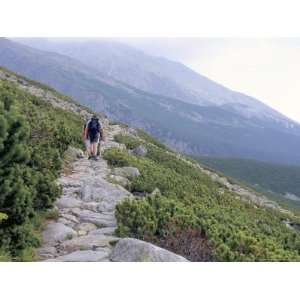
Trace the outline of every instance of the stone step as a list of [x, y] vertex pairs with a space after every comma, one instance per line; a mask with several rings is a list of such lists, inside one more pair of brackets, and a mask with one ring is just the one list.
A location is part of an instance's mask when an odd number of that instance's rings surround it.
[[71, 253], [51, 259], [46, 260], [46, 261], [51, 262], [92, 262], [109, 261], [109, 257], [111, 252], [111, 250], [107, 248], [102, 248], [104, 249], [94, 251], [92, 250], [75, 251]]
[[88, 235], [84, 236], [76, 237], [70, 240], [67, 240], [61, 243], [59, 247], [60, 251], [67, 252], [71, 252], [79, 250], [94, 250], [95, 248], [102, 247], [110, 247], [114, 244], [119, 240], [119, 238], [111, 236], [101, 235]]

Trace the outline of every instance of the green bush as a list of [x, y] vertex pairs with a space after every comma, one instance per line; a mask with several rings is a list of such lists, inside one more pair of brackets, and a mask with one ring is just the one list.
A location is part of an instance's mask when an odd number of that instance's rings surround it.
[[121, 167], [128, 166], [129, 163], [127, 158], [126, 157], [126, 152], [118, 148], [110, 148], [109, 150], [104, 152], [103, 157], [103, 158], [107, 160], [110, 165], [116, 167]]
[[140, 199], [128, 199], [117, 205], [116, 210], [116, 217], [120, 225], [117, 230], [117, 233], [122, 236], [128, 235], [137, 238], [142, 238], [145, 236], [158, 235], [165, 236], [164, 228], [171, 223], [182, 229], [196, 227], [198, 222], [197, 218], [191, 218], [191, 213], [188, 208], [185, 207], [176, 201], [159, 195], [151, 197], [150, 196], [142, 200]]
[[80, 133], [81, 127], [81, 119], [74, 114], [55, 107], [45, 101], [17, 88], [15, 84], [0, 79], [0, 212], [7, 214], [7, 220], [3, 220], [0, 224], [0, 250], [13, 259], [25, 261], [33, 259], [33, 248], [38, 246], [40, 241], [34, 226], [34, 220], [42, 211], [51, 207], [54, 201], [60, 194], [60, 188], [56, 185], [55, 180], [61, 171], [63, 154], [69, 145], [81, 146]]
[[114, 136], [114, 140], [119, 143], [124, 144], [126, 145], [127, 149], [131, 149], [131, 150], [135, 148], [141, 144], [141, 143], [138, 139], [133, 137], [133, 136], [123, 134], [119, 134]]
[[[300, 261], [300, 233], [287, 228], [283, 221], [291, 217], [269, 208], [255, 206], [251, 203], [242, 200], [235, 194], [226, 190], [223, 186], [221, 191], [219, 184], [212, 181], [210, 177], [204, 174], [198, 169], [163, 149], [147, 144], [148, 154], [144, 157], [137, 157], [129, 154], [125, 151], [118, 149], [107, 149], [105, 155], [109, 163], [115, 166], [134, 166], [140, 170], [141, 176], [135, 177], [131, 183], [131, 191], [149, 194], [158, 187], [162, 195], [154, 198], [148, 197], [136, 200], [127, 200], [118, 204], [116, 214], [118, 225], [117, 233], [123, 236], [130, 236], [152, 241], [158, 241], [159, 245], [168, 248], [170, 240], [174, 241], [178, 226], [187, 232], [194, 232], [201, 233], [205, 246], [196, 248], [208, 251], [210, 255], [192, 255], [197, 258], [209, 257], [219, 261]], [[189, 239], [184, 239], [181, 234], [181, 244], [173, 249], [180, 249], [179, 253], [187, 254], [187, 249], [192, 249]], [[297, 223], [298, 219], [292, 219]]]

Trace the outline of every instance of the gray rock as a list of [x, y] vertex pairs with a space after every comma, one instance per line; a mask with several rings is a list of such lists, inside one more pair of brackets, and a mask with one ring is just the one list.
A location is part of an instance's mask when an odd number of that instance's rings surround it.
[[100, 235], [85, 235], [87, 236], [83, 236], [77, 237], [73, 239], [62, 242], [60, 246], [63, 251], [71, 252], [79, 250], [92, 250], [98, 247], [110, 247], [111, 245], [119, 240], [119, 238], [110, 236]]
[[127, 178], [120, 176], [111, 174], [109, 177], [109, 178], [112, 182], [120, 185], [125, 188], [129, 186], [130, 186], [130, 182]]
[[75, 179], [68, 177], [63, 176], [58, 179], [58, 183], [65, 188], [80, 188], [82, 185], [82, 181], [78, 179]]
[[130, 135], [137, 136], [137, 130], [133, 128], [128, 128], [127, 131]]
[[67, 220], [72, 222], [73, 223], [78, 224], [79, 222], [79, 221], [74, 215], [67, 213], [61, 213], [61, 217]]
[[82, 208], [86, 210], [90, 210], [96, 212], [98, 211], [99, 202], [84, 202], [82, 206]]
[[107, 261], [109, 257], [111, 250], [107, 248], [98, 248], [97, 251], [88, 250], [78, 251], [73, 252], [66, 255], [60, 256], [54, 259], [50, 259], [46, 261], [53, 262], [92, 262]]
[[113, 261], [122, 262], [120, 261], [129, 262], [185, 262], [189, 261], [183, 257], [149, 243], [139, 240], [131, 238], [126, 238], [120, 240], [116, 245], [112, 252], [111, 259]]
[[116, 226], [116, 222], [115, 218], [113, 214], [109, 214], [97, 213], [87, 210], [83, 210], [79, 212], [78, 217], [79, 218], [81, 222], [85, 222], [94, 224], [101, 227], [112, 227]]
[[64, 241], [66, 239], [70, 237], [74, 237], [77, 235], [75, 231], [71, 228], [61, 223], [49, 223], [43, 233], [43, 240], [46, 245], [52, 244], [58, 242]]
[[93, 186], [91, 182], [88, 181], [90, 180], [86, 180], [86, 181], [83, 185], [81, 191], [81, 198], [82, 200], [87, 202], [88, 201], [93, 201]]
[[81, 231], [83, 231], [88, 232], [93, 231], [97, 229], [97, 226], [91, 223], [81, 223], [76, 226], [76, 230]]
[[147, 152], [147, 148], [143, 145], [139, 145], [139, 146], [133, 149], [132, 152], [134, 155], [144, 157], [146, 156], [148, 151]]
[[51, 246], [44, 246], [46, 247], [39, 248], [37, 251], [37, 255], [42, 258], [50, 258], [54, 257], [57, 253], [56, 248]]
[[71, 221], [61, 217], [56, 221], [72, 228], [75, 226], [75, 223]]
[[125, 177], [126, 178], [131, 179], [135, 177], [140, 176], [140, 173], [138, 169], [134, 167], [123, 167], [121, 168], [116, 168], [113, 170], [113, 174], [119, 176]]
[[113, 235], [116, 229], [116, 227], [104, 227], [102, 228], [96, 229], [89, 232], [90, 235]]
[[101, 151], [105, 151], [106, 149], [113, 148], [117, 148], [121, 150], [126, 150], [126, 146], [123, 144], [118, 143], [114, 141], [108, 139], [102, 144], [101, 145]]
[[83, 185], [81, 193], [82, 200], [86, 202], [108, 202], [111, 204], [115, 205], [126, 197], [130, 196], [130, 193], [122, 187], [113, 184], [107, 181], [100, 177], [97, 177], [92, 180], [87, 180], [87, 182]]
[[71, 196], [63, 196], [57, 200], [55, 204], [56, 204], [58, 208], [67, 208], [76, 207], [80, 207], [82, 203], [80, 200], [78, 200]]

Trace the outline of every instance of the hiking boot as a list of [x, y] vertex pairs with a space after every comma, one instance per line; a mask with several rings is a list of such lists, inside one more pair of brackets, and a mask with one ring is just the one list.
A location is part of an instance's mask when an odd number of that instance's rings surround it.
[[94, 155], [93, 160], [98, 161], [99, 159], [96, 155], [95, 157]]

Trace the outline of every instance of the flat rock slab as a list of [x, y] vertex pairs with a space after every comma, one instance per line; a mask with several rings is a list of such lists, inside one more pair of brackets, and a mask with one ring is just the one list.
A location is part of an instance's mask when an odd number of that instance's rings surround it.
[[97, 226], [91, 223], [81, 223], [77, 225], [76, 226], [76, 230], [79, 231], [83, 231], [88, 232], [92, 231], [97, 230]]
[[44, 246], [46, 247], [39, 248], [37, 251], [38, 256], [42, 258], [53, 258], [56, 254], [57, 256], [57, 252], [55, 247], [51, 246]]
[[73, 215], [68, 213], [69, 212], [63, 212], [60, 214], [60, 218], [61, 217], [65, 219], [74, 223], [79, 223], [78, 219]]
[[77, 207], [81, 207], [82, 203], [82, 201], [78, 200], [72, 196], [63, 196], [57, 200], [56, 203], [55, 203], [58, 208], [68, 208]]
[[62, 186], [66, 188], [72, 187], [70, 188], [76, 188], [77, 186], [77, 188], [82, 186], [82, 181], [78, 179], [73, 179], [69, 177], [62, 177], [58, 179], [58, 183]]
[[116, 229], [116, 227], [103, 227], [105, 228], [101, 228], [93, 230], [88, 233], [91, 235], [113, 235]]
[[113, 174], [119, 176], [125, 177], [126, 178], [131, 179], [135, 177], [140, 176], [140, 173], [138, 169], [134, 167], [122, 167], [120, 168], [116, 168], [113, 170]]
[[120, 186], [117, 186], [101, 178], [94, 178], [90, 180], [86, 180], [82, 187], [81, 192], [81, 198], [83, 201], [90, 202], [95, 201], [99, 202], [104, 201], [110, 202], [117, 203], [126, 197], [127, 197], [131, 194], [129, 192]]
[[100, 213], [94, 212], [87, 210], [80, 210], [77, 216], [80, 220], [82, 222], [91, 223], [101, 227], [114, 227], [116, 226], [116, 222], [115, 218], [113, 214], [109, 214], [111, 215]]
[[87, 236], [82, 236], [69, 240], [67, 240], [61, 243], [60, 248], [64, 251], [71, 252], [79, 250], [92, 250], [98, 247], [111, 247], [112, 244], [116, 243], [119, 239], [120, 238], [110, 236], [100, 235], [85, 235]]
[[50, 259], [46, 261], [53, 262], [91, 262], [108, 261], [109, 256], [111, 251], [109, 250], [111, 249], [98, 249], [97, 251], [89, 250], [76, 251], [68, 254], [66, 255], [60, 256], [54, 259]]
[[169, 251], [156, 246], [150, 243], [135, 239], [131, 238], [124, 238], [119, 241], [114, 248], [111, 256], [111, 260], [117, 262], [123, 262], [121, 261], [128, 262], [187, 262], [188, 260], [183, 257]]
[[46, 245], [52, 244], [66, 240], [67, 238], [74, 237], [77, 235], [76, 231], [75, 231], [71, 228], [61, 223], [49, 223], [43, 233], [43, 240]]

